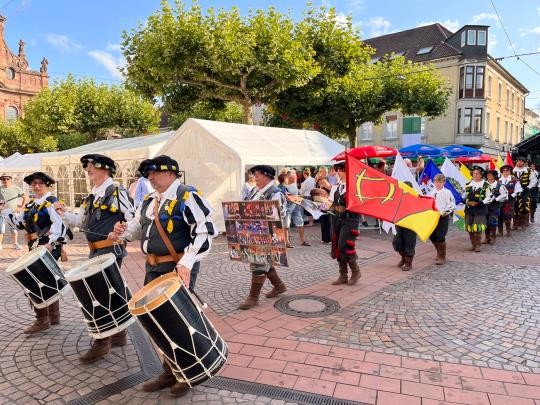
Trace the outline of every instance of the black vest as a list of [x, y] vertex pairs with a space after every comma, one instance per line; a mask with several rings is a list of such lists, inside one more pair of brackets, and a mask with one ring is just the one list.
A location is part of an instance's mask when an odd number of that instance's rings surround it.
[[25, 206], [23, 215], [24, 229], [28, 234], [37, 233], [39, 239], [37, 244], [42, 245], [49, 243], [49, 239], [46, 235], [50, 230], [52, 223], [49, 216], [47, 208], [59, 200], [54, 196], [49, 196], [40, 204], [36, 204], [34, 199], [30, 200]]
[[[158, 215], [160, 223], [167, 234], [176, 252], [182, 253], [189, 244], [191, 240], [191, 231], [190, 227], [184, 220], [183, 215], [185, 208], [185, 202], [188, 198], [190, 192], [196, 191], [196, 189], [180, 184], [177, 190], [175, 200], [166, 200], [161, 206]], [[148, 240], [146, 253], [158, 256], [162, 256], [170, 254], [159, 233], [155, 225], [151, 226], [154, 221], [146, 215], [148, 207], [153, 200], [157, 203], [157, 198], [146, 198], [141, 205], [141, 249], [143, 249], [144, 242]], [[150, 234], [147, 233], [150, 226]]]
[[85, 236], [89, 242], [94, 242], [107, 239], [107, 235], [112, 232], [116, 222], [125, 221], [124, 215], [120, 210], [120, 203], [119, 194], [121, 187], [113, 184], [106, 188], [105, 195], [94, 202], [94, 196], [91, 194], [85, 198], [81, 208], [84, 212], [83, 228], [88, 231]]

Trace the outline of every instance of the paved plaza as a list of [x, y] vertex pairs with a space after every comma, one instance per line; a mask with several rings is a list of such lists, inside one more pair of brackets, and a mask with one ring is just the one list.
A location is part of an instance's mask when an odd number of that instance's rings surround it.
[[[154, 393], [143, 392], [139, 384], [159, 372], [159, 359], [138, 323], [130, 326], [128, 346], [114, 348], [106, 358], [90, 365], [79, 364], [78, 356], [91, 345], [80, 311], [71, 292], [66, 293], [61, 301], [61, 323], [40, 334], [28, 336], [21, 332], [33, 320], [33, 313], [19, 287], [2, 272], [0, 276], [1, 297], [0, 360], [0, 403], [31, 404], [103, 404], [236, 403], [259, 404], [491, 404], [540, 404], [540, 236], [540, 227], [533, 224], [525, 231], [518, 231], [510, 238], [498, 238], [495, 246], [484, 245], [481, 253], [470, 252], [467, 234], [452, 229], [449, 236], [448, 261], [444, 266], [434, 266], [435, 249], [429, 244], [419, 243], [411, 272], [402, 272], [395, 265], [398, 259], [390, 244], [391, 237], [376, 230], [362, 231], [358, 243], [362, 277], [356, 287], [330, 285], [337, 275], [337, 266], [329, 257], [329, 246], [321, 244], [319, 227], [305, 228], [311, 247], [296, 246], [288, 251], [290, 268], [279, 271], [289, 289], [285, 295], [292, 302], [298, 296], [295, 307], [300, 315], [283, 313], [274, 306], [276, 299], [262, 298], [260, 306], [241, 312], [235, 308], [247, 295], [250, 275], [245, 265], [228, 260], [225, 237], [217, 237], [212, 253], [203, 262], [197, 285], [198, 294], [210, 305], [207, 314], [228, 344], [230, 352], [227, 363], [215, 378], [197, 387], [185, 397], [175, 400], [165, 390]], [[136, 244], [131, 244], [122, 272], [133, 292], [142, 286], [144, 262]], [[305, 317], [300, 314], [309, 310], [310, 297], [322, 297], [336, 303], [333, 313], [316, 317]], [[65, 266], [70, 269], [85, 259], [87, 251], [79, 234], [68, 249], [70, 260]], [[0, 266], [5, 269], [20, 253], [6, 244], [0, 255]], [[271, 288], [265, 284], [263, 294]]]

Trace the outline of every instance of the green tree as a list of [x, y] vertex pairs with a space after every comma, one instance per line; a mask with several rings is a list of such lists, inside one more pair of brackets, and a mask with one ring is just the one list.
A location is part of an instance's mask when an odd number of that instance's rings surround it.
[[22, 126], [20, 121], [16, 121], [11, 123], [0, 121], [0, 154], [5, 157], [17, 152], [22, 154], [39, 152], [54, 151], [57, 147], [57, 140], [51, 136], [34, 136], [26, 132]]
[[345, 24], [338, 20], [335, 10], [322, 8], [317, 10], [310, 8], [301, 24], [306, 26], [307, 36], [315, 53], [314, 57], [321, 72], [304, 86], [289, 89], [281, 93], [270, 109], [272, 113], [267, 122], [271, 124], [281, 121], [292, 126], [298, 126], [306, 122], [337, 138], [347, 137], [351, 146], [356, 146], [356, 128], [365, 122], [379, 123], [385, 111], [399, 110], [408, 115], [416, 114], [432, 118], [445, 112], [450, 91], [441, 75], [432, 66], [414, 64], [394, 55], [389, 56], [376, 63], [370, 62], [375, 50], [362, 42], [350, 19]]
[[308, 83], [320, 71], [312, 57], [313, 51], [306, 43], [304, 25], [296, 25], [290, 16], [281, 14], [271, 7], [268, 11], [258, 10], [243, 18], [237, 8], [216, 11], [211, 8], [204, 13], [196, 3], [187, 11], [182, 2], [177, 0], [174, 6], [163, 0], [161, 9], [149, 17], [145, 24], [129, 32], [124, 33], [122, 45], [127, 64], [124, 71], [129, 86], [149, 98], [160, 99], [169, 110], [184, 110], [199, 101], [213, 99], [236, 102], [243, 107], [243, 123], [252, 123], [252, 106], [257, 103], [271, 103], [281, 91]]
[[21, 121], [23, 131], [32, 136], [52, 136], [57, 138], [61, 147], [67, 146], [71, 147], [76, 146], [78, 142], [84, 143], [100, 139], [110, 130], [125, 136], [130, 136], [156, 130], [159, 122], [159, 113], [153, 105], [131, 91], [119, 86], [109, 86], [101, 84], [96, 84], [93, 80], [87, 79], [76, 81], [71, 75], [67, 79], [58, 82], [49, 88], [44, 89], [25, 106], [25, 117]]
[[243, 121], [243, 111], [242, 106], [234, 102], [225, 102], [221, 100], [203, 100], [194, 104], [189, 108], [183, 111], [170, 114], [169, 125], [170, 126], [175, 129], [179, 127], [189, 118], [197, 118], [218, 121], [240, 123]]

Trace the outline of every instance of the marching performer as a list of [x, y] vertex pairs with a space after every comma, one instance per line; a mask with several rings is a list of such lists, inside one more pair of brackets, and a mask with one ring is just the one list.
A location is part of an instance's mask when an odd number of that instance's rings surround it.
[[[134, 210], [132, 202], [125, 188], [113, 182], [113, 176], [116, 171], [115, 162], [109, 157], [98, 154], [89, 154], [81, 157], [80, 161], [93, 185], [91, 192], [84, 200], [78, 213], [68, 212], [66, 206], [60, 202], [55, 203], [55, 207], [61, 215], [64, 222], [72, 228], [77, 227], [85, 233], [90, 251], [89, 258], [109, 253], [113, 253], [116, 257], [116, 262], [120, 269], [122, 260], [127, 254], [124, 244], [115, 242], [108, 239], [108, 234], [113, 231], [114, 224], [119, 221], [130, 221], [134, 215]], [[90, 349], [84, 354], [80, 356], [80, 362], [90, 363], [102, 358], [110, 352], [111, 346], [124, 346], [127, 342], [127, 330], [124, 330], [110, 337], [94, 340]]]
[[517, 196], [515, 203], [514, 219], [513, 230], [517, 230], [520, 225], [522, 229], [529, 224], [530, 206], [530, 189], [537, 186], [537, 181], [535, 173], [528, 168], [525, 164], [525, 158], [520, 156], [516, 158], [516, 164], [513, 173], [519, 181], [523, 191]]
[[[145, 285], [164, 274], [176, 271], [187, 287], [190, 282], [190, 273], [194, 265], [209, 253], [213, 239], [217, 234], [211, 216], [214, 210], [195, 188], [182, 184], [178, 177], [180, 172], [178, 163], [169, 156], [162, 155], [155, 158], [145, 160], [140, 164], [139, 171], [143, 177], [148, 178], [155, 191], [147, 196], [137, 210], [134, 217], [125, 223], [117, 222], [114, 226], [114, 231], [108, 236], [112, 241], [141, 239], [141, 251], [146, 254], [146, 268]], [[169, 387], [172, 395], [177, 396], [185, 395], [190, 389], [188, 384], [177, 381], [168, 363], [163, 361], [163, 373], [156, 378], [143, 384], [143, 390], [150, 392]]]
[[499, 180], [507, 191], [507, 199], [502, 202], [498, 223], [498, 236], [503, 236], [503, 223], [506, 230], [506, 236], [510, 237], [512, 228], [511, 224], [514, 213], [515, 198], [522, 190], [519, 180], [512, 174], [513, 168], [511, 165], [505, 165], [500, 168], [501, 172], [501, 176]]
[[[15, 228], [26, 231], [26, 238], [29, 250], [39, 246], [44, 246], [57, 261], [61, 257], [62, 245], [66, 243], [67, 228], [54, 208], [53, 204], [59, 200], [49, 192], [49, 187], [55, 183], [54, 179], [42, 172], [36, 172], [25, 177], [24, 182], [30, 185], [35, 196], [25, 205], [22, 213], [16, 213], [8, 209], [4, 210], [3, 215], [7, 222]], [[60, 324], [60, 313], [59, 300], [46, 307], [40, 309], [33, 307], [37, 318], [32, 325], [23, 332], [26, 334], [31, 334], [48, 329], [52, 325]]]
[[[345, 161], [334, 164], [334, 167], [338, 175], [339, 179], [338, 183], [332, 187], [329, 198], [333, 203], [330, 209], [334, 214], [331, 219], [332, 231], [332, 244], [331, 257], [338, 261], [339, 269], [339, 278], [332, 283], [334, 285], [347, 284], [351, 286], [356, 284], [361, 276], [360, 270], [357, 261], [357, 257], [355, 247], [355, 241], [359, 233], [358, 229], [360, 221], [360, 215], [346, 210], [346, 178]], [[409, 266], [412, 262], [412, 257], [407, 257], [406, 262]], [[348, 271], [347, 264], [351, 270], [351, 276], [349, 280], [348, 276]]]
[[485, 233], [486, 237], [484, 244], [494, 244], [496, 239], [497, 229], [502, 205], [508, 198], [508, 192], [506, 188], [499, 180], [499, 174], [495, 169], [487, 172], [486, 178], [491, 191], [491, 199], [487, 204], [487, 225]]
[[484, 169], [480, 167], [474, 167], [472, 171], [472, 180], [466, 186], [464, 196], [466, 204], [465, 213], [465, 225], [466, 229], [469, 234], [473, 252], [481, 252], [481, 243], [482, 233], [486, 230], [487, 212], [486, 203], [491, 200], [491, 192], [488, 183], [483, 179]]
[[451, 191], [444, 187], [446, 181], [446, 177], [440, 173], [434, 177], [434, 182], [435, 188], [428, 194], [435, 199], [435, 206], [441, 215], [438, 223], [435, 229], [432, 233], [429, 238], [435, 247], [437, 252], [436, 260], [435, 261], [436, 265], [443, 265], [446, 261], [446, 235], [448, 231], [449, 221], [452, 216], [453, 211], [456, 209], [455, 199]]
[[[250, 263], [250, 269], [252, 277], [249, 295], [243, 303], [239, 305], [238, 309], [246, 310], [258, 305], [260, 293], [267, 278], [271, 283], [273, 287], [271, 291], [265, 295], [268, 298], [273, 298], [286, 291], [287, 288], [279, 276], [276, 269], [269, 264], [262, 264]], [[286, 197], [278, 188], [273, 181], [276, 173], [273, 167], [265, 165], [258, 165], [251, 168], [250, 172], [254, 174], [256, 185], [246, 200], [277, 200], [281, 202], [279, 217], [282, 221], [284, 219], [287, 211]]]
[[533, 175], [535, 176], [531, 176], [531, 184], [529, 185], [531, 202], [530, 200], [530, 222], [533, 223], [535, 222], [535, 214], [537, 207], [538, 200], [539, 194], [539, 180], [538, 176], [539, 176], [538, 172], [536, 169], [536, 164], [532, 162], [529, 166]]

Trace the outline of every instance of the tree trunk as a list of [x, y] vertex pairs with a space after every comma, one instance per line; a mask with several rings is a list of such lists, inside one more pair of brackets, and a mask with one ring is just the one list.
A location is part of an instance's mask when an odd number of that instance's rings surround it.
[[350, 148], [356, 147], [357, 145], [357, 138], [356, 127], [354, 123], [355, 122], [351, 122], [347, 131], [348, 138], [349, 142]]
[[242, 119], [243, 124], [252, 125], [253, 125], [253, 112], [252, 105], [248, 103], [242, 105], [243, 109], [243, 121]]

